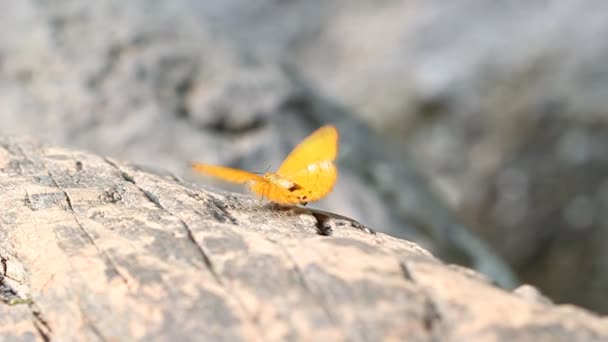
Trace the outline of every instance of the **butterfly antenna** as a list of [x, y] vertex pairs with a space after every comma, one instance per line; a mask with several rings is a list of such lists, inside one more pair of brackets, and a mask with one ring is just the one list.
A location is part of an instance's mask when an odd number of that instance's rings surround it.
[[263, 175], [269, 172], [271, 166], [269, 163], [267, 167], [266, 167], [264, 172], [260, 172], [252, 171], [251, 173], [258, 175]]

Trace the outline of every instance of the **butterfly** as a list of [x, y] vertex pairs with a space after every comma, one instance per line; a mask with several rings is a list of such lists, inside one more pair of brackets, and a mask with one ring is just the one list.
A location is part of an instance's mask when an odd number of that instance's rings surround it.
[[333, 188], [337, 178], [337, 169], [334, 163], [338, 149], [338, 130], [332, 125], [326, 125], [319, 128], [303, 140], [291, 151], [276, 172], [269, 172], [261, 175], [238, 169], [193, 162], [192, 166], [195, 171], [215, 177], [229, 182], [243, 184], [247, 183], [253, 192], [273, 202], [284, 204], [298, 204], [305, 205], [309, 202], [316, 201], [326, 196]]

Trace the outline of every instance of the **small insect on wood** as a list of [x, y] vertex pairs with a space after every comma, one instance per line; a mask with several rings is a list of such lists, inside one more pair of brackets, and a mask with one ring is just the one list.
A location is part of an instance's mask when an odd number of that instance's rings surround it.
[[336, 128], [330, 124], [319, 128], [296, 146], [286, 158], [276, 172], [270, 172], [260, 175], [246, 171], [227, 167], [204, 164], [193, 162], [192, 167], [197, 171], [229, 182], [241, 184], [247, 183], [253, 192], [273, 202], [284, 204], [298, 204], [305, 205], [309, 202], [316, 201], [326, 196], [334, 187], [337, 176], [337, 169], [334, 163], [338, 148], [338, 133]]

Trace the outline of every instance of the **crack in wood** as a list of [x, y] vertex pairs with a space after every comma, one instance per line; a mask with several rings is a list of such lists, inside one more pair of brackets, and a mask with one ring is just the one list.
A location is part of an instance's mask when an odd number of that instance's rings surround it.
[[0, 263], [2, 267], [2, 274], [0, 274], [0, 300], [6, 302], [10, 302], [11, 298], [15, 297], [17, 294], [14, 289], [5, 282], [5, 278], [8, 278], [8, 267], [7, 265], [8, 259], [0, 255]]
[[332, 219], [327, 216], [318, 214], [311, 215], [315, 218], [316, 222], [316, 227], [319, 235], [325, 236], [329, 236], [333, 235], [335, 223]]
[[96, 325], [92, 323], [85, 311], [84, 311], [80, 302], [80, 300], [76, 299], [78, 303], [78, 305], [77, 306], [83, 318], [85, 324], [94, 335], [101, 341], [106, 341], [108, 340], [102, 333]]
[[[424, 328], [434, 336], [445, 336], [444, 332], [440, 331], [444, 325], [444, 320], [432, 294], [427, 291], [424, 286], [421, 285], [423, 296], [424, 294], [424, 313], [422, 321]], [[417, 285], [420, 285], [416, 279], [407, 262], [400, 261], [399, 266], [404, 279]]]
[[[164, 209], [162, 205], [160, 203], [159, 199], [156, 195], [149, 191], [138, 187], [147, 199], [151, 202], [155, 204], [158, 208], [163, 209]], [[137, 186], [134, 182], [133, 184]]]
[[443, 336], [444, 334], [440, 331], [443, 326], [443, 318], [435, 302], [429, 294], [425, 300], [423, 323], [424, 328], [428, 331], [434, 336]]
[[[213, 196], [207, 196], [206, 198], [202, 198], [197, 192], [187, 191], [186, 194], [191, 198], [197, 201], [205, 203], [207, 205], [211, 205], [214, 207], [211, 209], [218, 209], [216, 210], [212, 210], [211, 215], [217, 220], [221, 222], [226, 222], [226, 220], [230, 221], [233, 224], [238, 226], [239, 225], [238, 221], [227, 209], [225, 205], [219, 200]], [[196, 209], [192, 208], [194, 211], [202, 217], [206, 217], [203, 213]]]
[[237, 225], [238, 225], [237, 219], [229, 212], [223, 203], [214, 197], [210, 195], [211, 201], [210, 199], [210, 203], [222, 213], [232, 224]]
[[[242, 311], [248, 316], [249, 320], [254, 327], [258, 335], [263, 337], [265, 335], [261, 329], [253, 314], [248, 311], [243, 301], [228, 288], [221, 278], [208, 254], [202, 246], [197, 242], [192, 230], [186, 222], [182, 219], [163, 206], [158, 196], [140, 186], [136, 181], [134, 177], [125, 172], [115, 163], [108, 158], [104, 158], [105, 162], [120, 172], [124, 180], [130, 183], [141, 192], [147, 199], [153, 203], [160, 209], [177, 219], [185, 230], [189, 240], [196, 248], [204, 264], [216, 282], [231, 296], [235, 298]], [[267, 340], [263, 338], [260, 340]]]
[[156, 195], [149, 191], [139, 186], [131, 176], [129, 179], [125, 179], [134, 185], [139, 191], [143, 193], [146, 198], [151, 202], [155, 204], [155, 206], [164, 211], [178, 220], [187, 233], [188, 238], [195, 246], [203, 262], [210, 272], [214, 278], [217, 283], [223, 286], [224, 285], [213, 264], [210, 258], [203, 248], [196, 240], [191, 229], [187, 223], [182, 219], [176, 216], [168, 210], [161, 204], [159, 199]]
[[2, 266], [2, 276], [7, 276], [7, 265], [8, 259], [1, 255], [0, 256], [0, 263]]
[[28, 304], [29, 309], [32, 314], [34, 319], [33, 322], [35, 328], [43, 341], [48, 342], [52, 340], [52, 334], [53, 330], [48, 322], [44, 317], [39, 307], [31, 300]]
[[0, 247], [0, 301], [10, 305], [27, 304], [30, 300], [24, 292], [24, 287], [28, 288], [22, 274], [19, 265], [15, 265], [16, 261], [15, 260], [11, 261], [10, 253], [6, 250]]
[[404, 278], [409, 281], [414, 283], [416, 282], [412, 275], [407, 264], [403, 262], [399, 262], [400, 269]]
[[24, 202], [26, 206], [32, 210], [35, 210], [33, 209], [34, 207], [32, 201], [28, 192], [26, 188], [25, 191], [25, 197]]
[[269, 241], [277, 245], [281, 249], [282, 249], [287, 257], [294, 266], [294, 270], [297, 276], [300, 283], [305, 290], [307, 292], [315, 298], [320, 305], [323, 311], [328, 318], [331, 323], [336, 326], [341, 327], [341, 323], [337, 317], [333, 314], [328, 304], [319, 294], [314, 291], [310, 285], [304, 273], [300, 267], [296, 260], [290, 252], [288, 248], [279, 242], [273, 239], [266, 239]]
[[113, 273], [120, 278], [125, 285], [129, 288], [129, 282], [127, 278], [119, 271], [117, 265], [106, 251], [101, 248], [96, 244], [94, 239], [79, 219], [78, 215], [74, 209], [71, 198], [66, 190], [62, 187], [59, 184], [46, 164], [44, 164], [48, 175], [53, 183], [53, 185], [61, 191], [65, 197], [68, 208], [72, 215], [76, 223], [81, 230], [85, 235], [89, 241], [95, 248], [102, 257], [106, 263], [106, 264], [110, 266]]
[[131, 176], [126, 177], [123, 175], [129, 175], [123, 171], [114, 163], [110, 161], [106, 158], [106, 162], [119, 170], [124, 179], [128, 182], [132, 184], [151, 202], [158, 208], [164, 211], [178, 220], [182, 226], [186, 231], [189, 239], [195, 246], [204, 263], [218, 284], [223, 285], [222, 281], [215, 269], [212, 262], [207, 254], [202, 247], [198, 244], [193, 235], [192, 231], [186, 222], [180, 218], [176, 216], [164, 207], [160, 202], [159, 198], [154, 194], [150, 191], [143, 188], [136, 183], [135, 179]]

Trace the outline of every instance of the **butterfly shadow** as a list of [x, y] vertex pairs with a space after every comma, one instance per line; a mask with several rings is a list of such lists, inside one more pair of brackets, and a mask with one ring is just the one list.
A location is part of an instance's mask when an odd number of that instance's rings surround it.
[[266, 205], [267, 209], [278, 211], [289, 211], [297, 215], [305, 214], [313, 216], [316, 220], [316, 226], [318, 234], [324, 236], [332, 236], [334, 229], [338, 226], [344, 226], [348, 225], [364, 232], [375, 235], [376, 231], [362, 224], [356, 220], [336, 213], [313, 208], [308, 208], [292, 205], [285, 205], [271, 202]]

